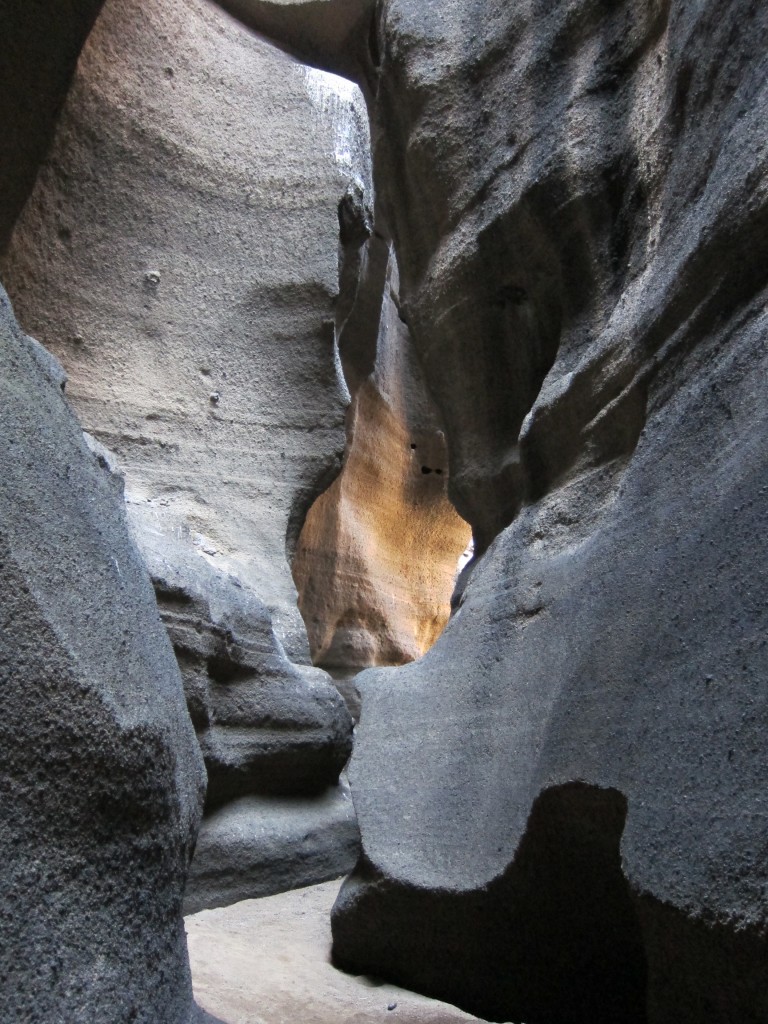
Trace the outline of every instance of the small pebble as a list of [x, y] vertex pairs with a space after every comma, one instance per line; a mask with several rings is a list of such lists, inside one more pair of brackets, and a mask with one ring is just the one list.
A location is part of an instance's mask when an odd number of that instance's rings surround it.
[[388, 1004], [388, 1008], [387, 1006], [388, 1011], [392, 1011], [396, 1009], [397, 1007], [397, 1003], [395, 1002], [393, 1003]]
[[219, 403], [220, 397], [220, 393], [217, 391], [210, 393], [209, 399], [211, 403], [215, 405]]

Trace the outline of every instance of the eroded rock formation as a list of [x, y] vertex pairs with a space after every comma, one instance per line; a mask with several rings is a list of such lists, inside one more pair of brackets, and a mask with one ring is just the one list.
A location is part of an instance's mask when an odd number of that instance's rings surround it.
[[595, 3], [436, 5], [392, 0], [380, 5], [377, 182], [398, 245], [404, 307], [449, 439], [452, 497], [473, 528], [480, 552], [459, 609], [437, 645], [416, 665], [363, 679], [363, 714], [351, 776], [365, 857], [335, 909], [335, 956], [353, 970], [380, 971], [494, 1018], [557, 1021], [765, 1021], [766, 1005], [765, 742], [768, 708], [765, 615], [767, 430], [765, 411], [768, 66], [762, 43], [768, 12], [756, 3]]
[[[345, 400], [340, 361], [354, 392], [348, 463], [308, 526], [306, 554], [318, 565], [342, 538], [350, 572], [375, 578], [352, 542], [390, 536], [392, 523], [332, 522], [351, 494], [355, 514], [370, 479], [405, 482], [411, 422], [392, 397], [387, 344], [378, 345], [382, 288], [392, 244], [401, 275], [383, 310], [408, 322], [410, 356], [436, 406], [427, 431], [455, 507], [472, 527], [477, 553], [456, 589], [454, 618], [420, 662], [362, 675], [363, 710], [351, 775], [364, 852], [333, 913], [336, 962], [447, 998], [484, 1017], [556, 1024], [724, 1024], [768, 1021], [766, 878], [766, 573], [768, 164], [768, 10], [756, 0], [557, 0], [551, 3], [461, 0], [227, 0], [227, 7], [295, 55], [357, 78], [372, 113], [376, 204], [365, 180], [306, 166], [307, 122], [297, 112], [319, 82], [198, 0], [168, 4], [110, 4], [77, 75], [56, 139], [3, 266], [27, 326], [63, 357], [83, 421], [125, 467], [132, 520], [157, 583], [209, 764], [217, 766], [211, 809], [229, 835], [286, 794], [257, 792], [262, 759], [286, 752], [249, 729], [276, 719], [302, 741], [333, 775], [349, 742], [349, 721], [329, 682], [311, 669], [287, 564], [307, 506], [340, 468]], [[112, 909], [168, 942], [158, 954], [132, 943], [109, 981], [102, 963], [82, 988], [84, 1005], [101, 1007], [115, 990], [128, 1007], [141, 975], [143, 1003], [180, 1020], [190, 1010], [176, 913], [193, 824], [190, 739], [173, 706], [156, 742], [162, 778], [148, 796], [123, 784], [101, 801], [101, 763], [64, 793], [127, 829], [106, 855], [96, 936], [106, 932]], [[51, 803], [56, 787], [43, 741], [30, 745], [18, 690], [6, 688], [14, 818], [10, 870], [36, 871], [14, 888], [14, 938], [50, 966], [42, 1020], [73, 995], [57, 978], [38, 896], [76, 893], [94, 833], [68, 858], [43, 857], [40, 870], [17, 850], [54, 845], [24, 830], [83, 820], [81, 804], [62, 817]], [[85, 458], [78, 440], [76, 457], [8, 458], [7, 494], [30, 494], [26, 473], [47, 473], [68, 517], [58, 522], [33, 509], [34, 530], [14, 537], [51, 537], [55, 572], [32, 542], [27, 584], [8, 560], [11, 662], [29, 665], [28, 636], [49, 637], [36, 610], [74, 557], [62, 521], [95, 564], [119, 544], [83, 507], [69, 504], [67, 476]], [[339, 593], [307, 589], [315, 654], [327, 663], [406, 659], [403, 623], [339, 616]], [[52, 634], [51, 650], [89, 665], [92, 621], [110, 624], [107, 652], [129, 611], [90, 578], [59, 605], [86, 635]], [[148, 867], [144, 827], [159, 838], [147, 907], [127, 906]], [[51, 934], [77, 970], [89, 955], [65, 920]], [[10, 948], [23, 1011], [41, 987], [19, 968], [18, 943]], [[131, 642], [115, 664], [132, 681], [144, 664]], [[37, 158], [30, 149], [7, 209], [14, 213]], [[38, 378], [28, 416], [51, 409]], [[78, 717], [54, 700], [62, 736]], [[146, 726], [129, 768], [152, 747]], [[297, 209], [282, 193], [292, 167]], [[43, 801], [41, 817], [22, 815], [32, 798]], [[219, 832], [206, 845], [215, 873]], [[152, 718], [154, 690], [136, 713]], [[166, 753], [176, 730], [181, 763]], [[115, 878], [131, 881], [115, 905]], [[341, 229], [340, 295], [335, 245]], [[24, 439], [43, 445], [46, 428]]]
[[529, 4], [382, 0], [363, 81], [372, 109], [379, 230], [393, 232], [401, 275], [400, 303], [444, 424], [450, 455], [450, 495], [473, 528], [478, 553], [456, 594], [460, 607], [435, 647], [416, 665], [360, 677], [364, 708], [350, 777], [363, 837], [364, 859], [337, 902], [334, 923], [336, 960], [355, 971], [380, 972], [500, 1020], [766, 1021], [765, 740], [768, 710], [765, 628], [765, 381], [768, 68], [763, 44], [768, 12], [752, 0], [604, 4], [587, 0]]
[[179, 672], [159, 616], [147, 572], [127, 530], [120, 480], [106, 472], [86, 447], [81, 430], [62, 396], [63, 370], [42, 348], [19, 331], [4, 291], [0, 291], [0, 571], [3, 593], [0, 615], [0, 788], [3, 806], [0, 833], [0, 966], [3, 1022], [116, 1021], [187, 1024], [194, 1015], [181, 910], [184, 884], [200, 818], [205, 782], [202, 760], [186, 710]]
[[[340, 469], [348, 397], [337, 354], [334, 325], [338, 290], [339, 202], [351, 186], [370, 194], [367, 119], [360, 95], [348, 82], [340, 89], [257, 38], [205, 0], [114, 2], [106, 3], [81, 57], [53, 142], [2, 262], [2, 273], [24, 325], [60, 358], [69, 373], [68, 395], [102, 457], [124, 473], [130, 525], [156, 585], [161, 610], [176, 650], [209, 775], [207, 810], [255, 794], [291, 795], [296, 822], [276, 834], [299, 834], [304, 812], [317, 833], [320, 809], [331, 808], [314, 875], [305, 854], [299, 884], [340, 875], [355, 861], [355, 825], [348, 801], [319, 798], [337, 779], [351, 749], [352, 719], [325, 673], [309, 667], [309, 649], [288, 562], [307, 508]], [[213, 836], [214, 821], [204, 823], [200, 847], [234, 837], [230, 814], [225, 832]], [[270, 843], [254, 859], [292, 860], [292, 851]], [[230, 870], [243, 881], [243, 853], [235, 842]], [[225, 897], [225, 860], [218, 867]], [[338, 839], [336, 864], [327, 854]], [[275, 879], [286, 872], [275, 862]]]
[[[314, 661], [335, 676], [355, 711], [359, 707], [353, 683], [341, 683], [368, 666], [405, 664], [422, 656], [432, 646], [447, 622], [459, 558], [470, 540], [469, 526], [458, 516], [447, 497], [448, 461], [441, 421], [428, 394], [407, 327], [398, 310], [397, 261], [389, 254], [375, 342], [373, 366], [367, 375], [362, 367], [363, 344], [353, 345], [344, 366], [355, 390], [348, 420], [348, 449], [342, 474], [311, 508], [297, 547], [293, 568]], [[357, 329], [354, 321], [346, 324], [347, 332]]]

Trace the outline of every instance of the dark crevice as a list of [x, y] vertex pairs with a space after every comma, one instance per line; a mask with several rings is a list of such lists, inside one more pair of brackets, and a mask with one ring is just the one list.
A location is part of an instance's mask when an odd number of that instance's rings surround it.
[[627, 813], [627, 801], [620, 791], [574, 782], [546, 789], [536, 800], [512, 863], [503, 876], [481, 889], [455, 894], [411, 888], [385, 880], [370, 863], [362, 862], [342, 889], [333, 914], [334, 959], [338, 966], [355, 973], [376, 972], [395, 982], [450, 1001], [472, 1013], [492, 1021], [532, 1021], [541, 1024], [646, 1024], [647, 964], [641, 929], [630, 888], [621, 868], [620, 844]]

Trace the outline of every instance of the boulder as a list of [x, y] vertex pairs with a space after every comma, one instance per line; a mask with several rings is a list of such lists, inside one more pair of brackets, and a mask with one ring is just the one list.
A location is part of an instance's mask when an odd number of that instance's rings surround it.
[[348, 787], [337, 786], [314, 798], [295, 796], [247, 796], [231, 801], [205, 818], [198, 840], [185, 896], [184, 914], [194, 914], [203, 909], [221, 907], [327, 881], [352, 870], [360, 853], [358, 828]]
[[84, 443], [81, 429], [62, 395], [63, 373], [56, 362], [17, 328], [6, 293], [0, 289], [0, 577], [4, 594], [0, 614], [0, 788], [3, 794], [3, 826], [0, 830], [0, 972], [3, 978], [2, 1020], [56, 1024], [64, 1020], [185, 1024], [195, 1018], [181, 911], [184, 883], [199, 823], [205, 782], [202, 760], [186, 710], [178, 668], [161, 622], [146, 569], [128, 533], [120, 483], [106, 473]]

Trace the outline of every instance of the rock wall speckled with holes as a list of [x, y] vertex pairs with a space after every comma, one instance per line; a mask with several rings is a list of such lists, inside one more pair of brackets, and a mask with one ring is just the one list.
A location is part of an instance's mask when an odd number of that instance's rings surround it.
[[[457, 588], [458, 609], [437, 644], [415, 665], [361, 675], [362, 716], [350, 774], [365, 854], [334, 909], [334, 956], [340, 965], [415, 986], [492, 1019], [552, 1022], [763, 1022], [768, 1018], [766, 885], [768, 672], [766, 577], [768, 244], [766, 8], [753, 0], [649, 0], [526, 2], [381, 0], [373, 33], [354, 50], [373, 114], [378, 231], [393, 233], [401, 275], [400, 302], [445, 427], [450, 455], [450, 496], [473, 528], [478, 553]], [[252, 3], [252, 23], [283, 34], [286, 45], [340, 68], [334, 43], [279, 28], [274, 3]]]
[[205, 781], [202, 760], [186, 710], [179, 671], [158, 613], [148, 574], [128, 532], [120, 482], [105, 473], [84, 443], [81, 429], [63, 397], [61, 366], [18, 328], [5, 292], [0, 289], [0, 578], [0, 790], [3, 799], [0, 838], [0, 972], [3, 982], [0, 1022], [52, 1024], [66, 1020], [186, 1024], [198, 1019], [193, 1005], [182, 913], [184, 885], [199, 824]]
[[[101, 460], [123, 475], [130, 525], [155, 583], [160, 609], [175, 648], [209, 777], [205, 816], [188, 893], [188, 907], [227, 902], [234, 893], [252, 895], [341, 875], [355, 863], [358, 839], [351, 799], [337, 780], [351, 749], [353, 721], [327, 674], [313, 668], [288, 562], [308, 507], [341, 468], [348, 396], [337, 353], [335, 323], [339, 294], [339, 204], [351, 186], [371, 203], [368, 128], [363, 101], [355, 87], [298, 64], [205, 0], [108, 0], [85, 46], [53, 140], [0, 267], [22, 324], [62, 361], [69, 375], [67, 392]], [[251, 802], [261, 796], [274, 810], [274, 833], [253, 831]], [[297, 858], [296, 845], [305, 819], [320, 838]], [[232, 820], [237, 816], [253, 842], [245, 853]]]

